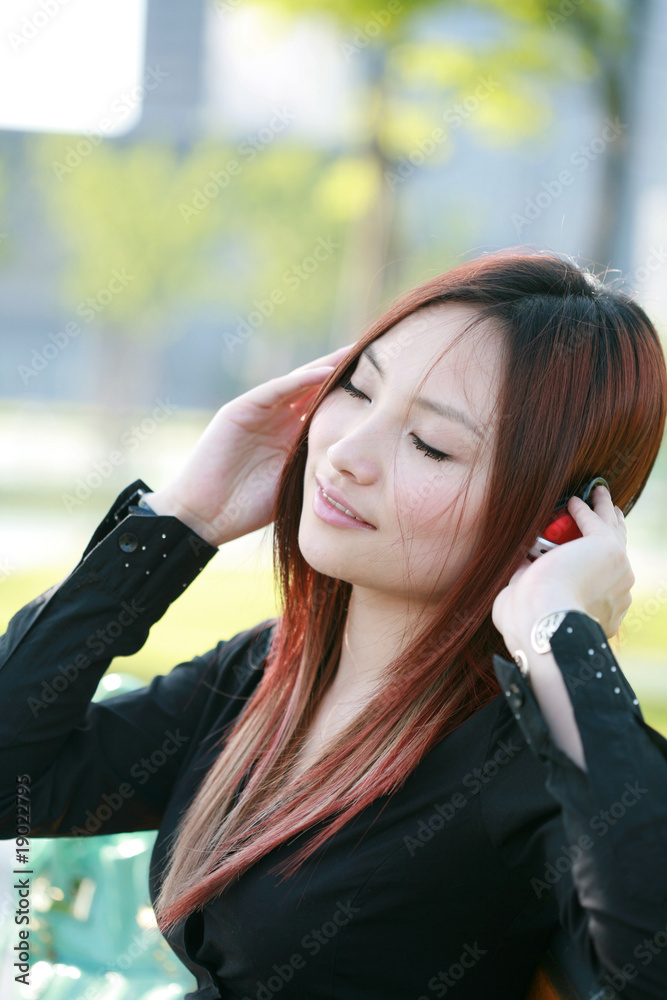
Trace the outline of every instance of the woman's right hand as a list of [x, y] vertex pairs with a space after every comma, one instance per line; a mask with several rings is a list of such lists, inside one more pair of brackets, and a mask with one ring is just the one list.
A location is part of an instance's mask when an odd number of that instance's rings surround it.
[[156, 514], [176, 516], [212, 545], [218, 545], [270, 524], [278, 481], [288, 453], [302, 426], [302, 417], [308, 408], [312, 396], [354, 344], [349, 344], [247, 391], [222, 406], [206, 428], [185, 465], [168, 485], [146, 498]]

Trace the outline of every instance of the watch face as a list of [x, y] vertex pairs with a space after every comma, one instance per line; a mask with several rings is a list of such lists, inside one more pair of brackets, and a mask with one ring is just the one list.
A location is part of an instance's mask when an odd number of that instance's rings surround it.
[[539, 653], [549, 652], [551, 648], [550, 639], [567, 614], [567, 610], [559, 610], [548, 614], [539, 619], [533, 626], [531, 633], [531, 643], [534, 650]]

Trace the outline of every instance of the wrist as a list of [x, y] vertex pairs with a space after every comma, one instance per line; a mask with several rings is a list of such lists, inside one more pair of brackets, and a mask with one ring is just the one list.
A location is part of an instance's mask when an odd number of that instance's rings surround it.
[[598, 619], [580, 606], [567, 605], [551, 609], [535, 618], [530, 628], [530, 632], [524, 629], [512, 643], [505, 642], [512, 654], [513, 658], [524, 678], [530, 685], [531, 681], [531, 670], [536, 664], [540, 664], [539, 670], [544, 669], [543, 665], [546, 660], [553, 662], [553, 657], [551, 651], [551, 637], [558, 631], [568, 614], [575, 612], [584, 614], [599, 623]]
[[222, 544], [211, 525], [179, 502], [168, 490], [164, 489], [153, 493], [145, 493], [145, 500], [156, 515], [175, 517], [187, 526], [209, 544], [217, 547]]
[[502, 633], [508, 650], [512, 651], [516, 648], [532, 648], [531, 639], [531, 633], [537, 621], [558, 610], [576, 611], [586, 614], [590, 614], [584, 606], [582, 601], [570, 592], [561, 592], [553, 591], [547, 594], [528, 594], [519, 601], [513, 601], [512, 618], [508, 628]]

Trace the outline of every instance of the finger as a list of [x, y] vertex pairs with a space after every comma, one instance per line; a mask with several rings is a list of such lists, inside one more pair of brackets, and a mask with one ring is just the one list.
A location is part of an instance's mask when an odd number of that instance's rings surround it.
[[295, 371], [305, 370], [327, 364], [337, 365], [341, 360], [355, 345], [354, 343], [350, 343], [334, 350], [325, 355], [308, 362], [298, 367]]
[[627, 529], [624, 516], [620, 508], [613, 504], [609, 490], [600, 485], [593, 492], [593, 501], [595, 513], [599, 516], [616, 531], [620, 534], [624, 545], [627, 539]]
[[592, 494], [593, 504], [593, 509], [579, 497], [575, 496], [570, 498], [567, 505], [569, 513], [573, 516], [583, 534], [594, 532], [601, 527], [600, 521], [612, 528], [618, 528], [618, 520], [608, 491], [603, 486], [597, 486]]
[[270, 380], [248, 391], [248, 395], [256, 405], [269, 408], [287, 401], [297, 399], [304, 395], [304, 391], [322, 382], [335, 368], [354, 344], [347, 344], [330, 353], [296, 368], [287, 374]]
[[330, 365], [323, 365], [316, 367], [297, 369], [283, 376], [273, 379], [254, 388], [247, 393], [248, 398], [256, 405], [269, 408], [301, 397], [315, 388], [329, 376], [336, 366]]
[[308, 388], [295, 399], [288, 403], [290, 410], [297, 414], [301, 414], [300, 419], [304, 420], [311, 405], [312, 398], [316, 395], [320, 388], [320, 384], [315, 384], [312, 388]]
[[627, 542], [628, 536], [627, 527], [624, 516], [620, 508], [616, 507], [614, 509], [617, 519], [617, 530], [623, 542], [623, 544], [627, 546]]
[[591, 497], [593, 505], [593, 509], [597, 511], [599, 507], [604, 509], [613, 508], [613, 504], [610, 492], [607, 488], [600, 484], [593, 490]]

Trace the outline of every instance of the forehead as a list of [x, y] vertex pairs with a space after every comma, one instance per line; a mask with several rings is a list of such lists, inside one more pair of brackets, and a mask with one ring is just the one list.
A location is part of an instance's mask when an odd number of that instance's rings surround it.
[[474, 418], [485, 425], [489, 423], [500, 385], [502, 369], [502, 336], [489, 320], [479, 322], [477, 308], [465, 303], [431, 304], [407, 316], [369, 345], [384, 373], [384, 378], [403, 391], [438, 397], [443, 401], [466, 404]]

